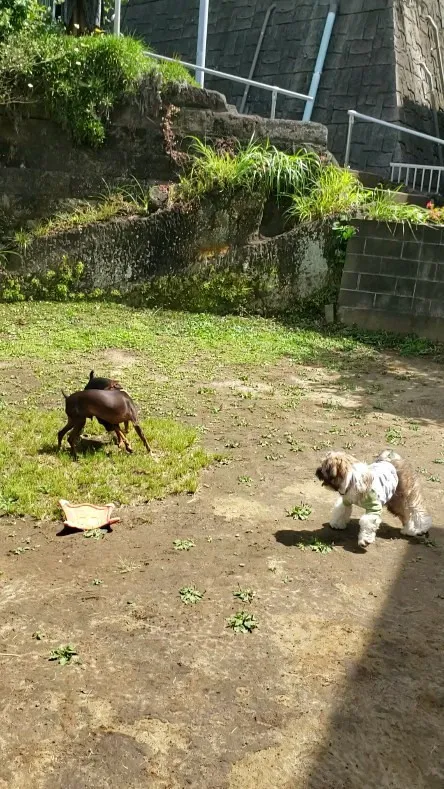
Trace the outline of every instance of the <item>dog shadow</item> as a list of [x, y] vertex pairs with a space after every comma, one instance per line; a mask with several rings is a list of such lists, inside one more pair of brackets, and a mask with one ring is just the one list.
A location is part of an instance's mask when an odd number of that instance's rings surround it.
[[[94, 454], [105, 451], [111, 444], [111, 442], [91, 436], [82, 436], [77, 445], [76, 449], [77, 453], [85, 455], [90, 454]], [[38, 455], [55, 455], [60, 454], [56, 444], [45, 443], [38, 451]], [[69, 445], [62, 447], [60, 451], [62, 453], [70, 452]]]
[[[312, 530], [304, 529], [282, 529], [275, 532], [275, 537], [276, 541], [287, 547], [295, 547], [308, 546], [312, 545], [314, 541], [319, 541], [329, 546], [342, 549], [345, 551], [353, 553], [365, 553], [366, 549], [359, 547], [357, 542], [359, 529], [359, 523], [358, 519], [351, 519], [345, 530], [338, 530], [332, 529], [328, 522], [323, 524], [320, 528]], [[377, 534], [377, 539], [380, 538], [388, 540], [398, 539], [402, 538], [400, 531], [401, 530], [382, 522]]]

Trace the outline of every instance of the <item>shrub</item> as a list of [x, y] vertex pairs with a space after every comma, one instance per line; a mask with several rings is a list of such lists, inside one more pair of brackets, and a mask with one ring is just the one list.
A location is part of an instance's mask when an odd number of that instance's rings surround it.
[[193, 81], [186, 69], [176, 63], [159, 66], [155, 60], [146, 56], [143, 44], [132, 37], [100, 35], [77, 37], [66, 35], [63, 29], [49, 20], [43, 8], [39, 7], [25, 19], [21, 28], [9, 36], [0, 51], [0, 103], [9, 104], [41, 100], [55, 120], [71, 132], [76, 143], [97, 146], [104, 142], [106, 126], [111, 111], [122, 96], [134, 92], [143, 76], [151, 73], [162, 84], [172, 80]]

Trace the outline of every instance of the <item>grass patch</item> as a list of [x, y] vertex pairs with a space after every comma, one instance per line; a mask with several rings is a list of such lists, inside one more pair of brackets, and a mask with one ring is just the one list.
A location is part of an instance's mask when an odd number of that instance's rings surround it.
[[[26, 302], [19, 304], [0, 304], [0, 358], [36, 360], [55, 363], [77, 362], [79, 355], [98, 353], [107, 348], [125, 348], [130, 351], [147, 353], [153, 366], [165, 373], [173, 373], [191, 358], [201, 356], [206, 365], [215, 367], [222, 362], [233, 364], [259, 364], [273, 361], [285, 356], [298, 363], [322, 363], [330, 369], [350, 368], [350, 353], [356, 351], [353, 360], [353, 368], [366, 367], [369, 360], [377, 357], [379, 351], [394, 350], [404, 356], [427, 356], [439, 360], [444, 358], [444, 346], [421, 338], [349, 329], [341, 326], [329, 327], [320, 322], [289, 321], [286, 325], [271, 319], [211, 315], [134, 309], [123, 305], [80, 303], [63, 304]], [[51, 372], [52, 385], [67, 383], [55, 368]]]
[[[73, 502], [86, 500], [100, 504], [112, 501], [121, 504], [135, 504], [162, 497], [169, 493], [192, 492], [196, 490], [201, 469], [209, 464], [211, 458], [196, 443], [197, 431], [171, 420], [153, 419], [144, 421], [143, 428], [149, 440], [161, 454], [159, 462], [155, 463], [142, 446], [138, 446], [133, 432], [134, 455], [128, 455], [110, 442], [93, 451], [87, 449], [76, 464], [67, 451], [56, 453], [56, 434], [64, 422], [63, 409], [49, 411], [9, 409], [0, 411], [0, 485], [7, 513], [21, 515], [26, 514], [40, 518], [59, 517], [58, 499], [65, 498]], [[90, 429], [101, 435], [101, 429], [96, 426]]]
[[110, 189], [95, 202], [85, 201], [79, 201], [73, 209], [57, 213], [49, 219], [37, 225], [30, 231], [19, 230], [15, 232], [13, 240], [19, 249], [26, 249], [34, 238], [45, 237], [94, 223], [108, 221], [119, 216], [145, 215], [149, 213], [151, 205], [149, 190], [144, 188], [136, 178], [125, 187], [114, 189]]

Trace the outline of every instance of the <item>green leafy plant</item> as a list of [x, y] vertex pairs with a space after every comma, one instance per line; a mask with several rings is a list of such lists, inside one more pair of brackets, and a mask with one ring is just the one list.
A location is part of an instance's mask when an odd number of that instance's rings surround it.
[[71, 662], [72, 658], [78, 654], [74, 646], [68, 644], [66, 645], [62, 645], [54, 650], [52, 650], [48, 659], [50, 661], [57, 661], [61, 665], [65, 665]]
[[386, 440], [389, 444], [396, 445], [402, 443], [402, 433], [398, 427], [394, 427], [394, 426], [387, 429], [385, 436]]
[[308, 550], [324, 555], [329, 553], [332, 551], [332, 547], [330, 544], [326, 543], [320, 539], [313, 536], [309, 540], [305, 541], [298, 542], [297, 545], [298, 548], [303, 551]]
[[197, 588], [193, 586], [194, 587], [184, 587], [179, 590], [179, 594], [181, 599], [184, 604], [195, 604], [203, 599], [205, 592], [200, 592]]
[[105, 537], [105, 533], [102, 529], [98, 528], [96, 529], [89, 529], [84, 531], [82, 535], [86, 538], [89, 538], [97, 540], [101, 540]]
[[237, 590], [233, 591], [233, 596], [238, 599], [245, 603], [251, 603], [255, 596], [255, 592], [249, 588], [243, 588], [239, 587]]
[[299, 505], [295, 505], [292, 509], [287, 511], [287, 516], [297, 520], [303, 521], [308, 519], [312, 512], [312, 508], [306, 504], [302, 503]]
[[227, 627], [231, 628], [236, 633], [250, 633], [258, 627], [258, 622], [255, 615], [242, 610], [227, 619]]
[[174, 550], [179, 551], [189, 551], [191, 548], [195, 547], [195, 543], [190, 539], [175, 539], [173, 543]]

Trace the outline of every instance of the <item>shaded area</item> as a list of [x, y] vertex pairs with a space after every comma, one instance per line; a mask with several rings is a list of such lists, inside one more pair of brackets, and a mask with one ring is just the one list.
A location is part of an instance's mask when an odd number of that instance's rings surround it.
[[432, 548], [420, 554], [411, 546], [407, 551], [401, 571], [394, 581], [390, 595], [372, 633], [363, 658], [358, 661], [348, 660], [346, 684], [337, 694], [336, 707], [322, 745], [316, 756], [306, 788], [377, 789], [381, 787], [431, 789], [442, 787], [444, 779], [443, 738], [444, 708], [444, 663], [442, 657], [442, 625], [444, 613], [444, 576], [441, 551]]

